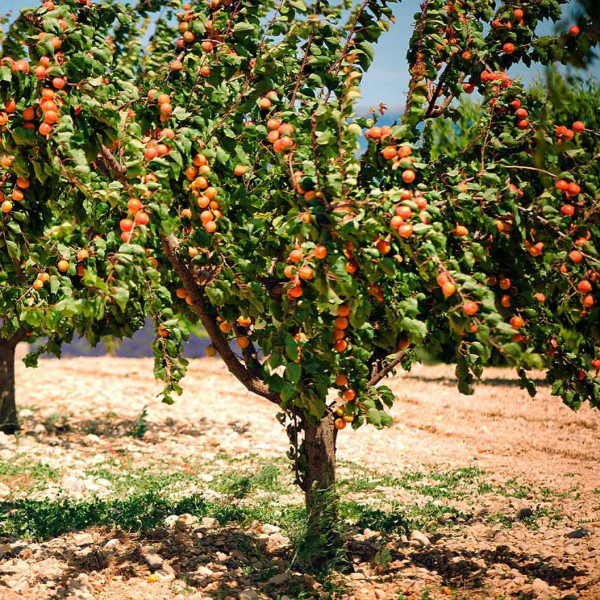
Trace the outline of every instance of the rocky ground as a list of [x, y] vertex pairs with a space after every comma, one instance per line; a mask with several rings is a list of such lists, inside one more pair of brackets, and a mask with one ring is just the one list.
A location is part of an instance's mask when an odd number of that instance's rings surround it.
[[450, 366], [421, 367], [392, 381], [397, 397], [393, 428], [379, 432], [371, 428], [341, 433], [339, 479], [342, 498], [340, 528], [346, 538], [345, 561], [328, 574], [315, 576], [302, 569], [303, 509], [284, 456], [288, 440], [274, 419], [276, 411], [268, 402], [251, 396], [227, 374], [218, 360], [193, 361], [184, 395], [173, 408], [160, 404], [150, 359], [87, 359], [43, 361], [37, 372], [18, 367], [18, 389], [23, 429], [18, 437], [0, 436], [0, 600], [90, 599], [101, 600], [299, 599], [314, 598], [415, 600], [458, 599], [600, 599], [600, 413], [585, 407], [575, 414], [551, 397], [544, 386], [534, 401], [520, 390], [511, 371], [491, 368], [473, 398], [457, 394]]

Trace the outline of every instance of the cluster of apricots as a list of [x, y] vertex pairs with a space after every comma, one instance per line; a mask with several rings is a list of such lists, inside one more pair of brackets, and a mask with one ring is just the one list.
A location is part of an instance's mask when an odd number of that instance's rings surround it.
[[[58, 104], [62, 104], [65, 102], [57, 96], [55, 90], [49, 87], [42, 90], [41, 97], [39, 104], [25, 108], [21, 114], [23, 128], [32, 131], [38, 131], [42, 136], [47, 136], [52, 132], [54, 124], [59, 121], [60, 115]], [[6, 125], [11, 115], [15, 114], [17, 109], [16, 103], [13, 99], [9, 99], [4, 105], [4, 109], [0, 114], [0, 126]], [[53, 78], [53, 85], [58, 89], [62, 89], [66, 81], [62, 78]], [[76, 112], [81, 109], [77, 107]]]
[[455, 294], [457, 289], [456, 285], [450, 276], [450, 275], [445, 272], [441, 272], [437, 278], [437, 283], [441, 290], [444, 296], [448, 298]]
[[[412, 208], [403, 204], [395, 205], [394, 214], [390, 220], [390, 224], [393, 230], [402, 238], [409, 238], [413, 233], [413, 225], [409, 222], [414, 216]], [[419, 190], [414, 193], [410, 190], [404, 188], [401, 192], [401, 201], [414, 201], [420, 211], [424, 211], [427, 207], [427, 200], [424, 196], [423, 192]], [[426, 213], [420, 212], [419, 219], [424, 223], [428, 222], [428, 217]]]
[[[558, 179], [555, 184], [556, 189], [560, 191], [568, 200], [576, 198], [581, 192], [581, 188], [579, 184], [575, 182], [570, 182], [564, 179]], [[561, 213], [566, 216], [573, 216], [576, 210], [574, 205], [567, 202], [561, 206]]]
[[528, 116], [528, 112], [522, 105], [521, 101], [518, 99], [514, 99], [510, 104], [514, 112], [517, 127], [522, 130], [526, 130], [529, 126]]
[[44, 286], [46, 282], [50, 281], [50, 276], [48, 273], [44, 272], [40, 272], [35, 280], [34, 280], [33, 284], [33, 288], [38, 291], [42, 289]]
[[[4, 192], [0, 190], [0, 207], [3, 214], [9, 214], [14, 208], [13, 200], [19, 202], [24, 198], [23, 190], [27, 189], [29, 186], [29, 181], [22, 178], [17, 178], [16, 183], [10, 195], [10, 199], [6, 197]], [[1, 180], [4, 185], [11, 178], [10, 167], [14, 158], [10, 156], [3, 156], [0, 160], [0, 165], [2, 168], [7, 170], [2, 176]]]
[[270, 118], [267, 122], [267, 128], [269, 131], [267, 138], [272, 145], [274, 152], [279, 154], [289, 150], [293, 147], [293, 141], [292, 136], [294, 132], [293, 126], [287, 123], [283, 123], [279, 120], [275, 118]]
[[[236, 341], [239, 347], [244, 350], [250, 346], [250, 338], [247, 330], [252, 324], [251, 318], [243, 316], [237, 318], [236, 327]], [[235, 329], [230, 321], [224, 321], [221, 317], [217, 317], [220, 331], [226, 335], [228, 335]], [[216, 348], [212, 345], [207, 347], [206, 352], [207, 356], [212, 357], [216, 356], [217, 352]]]
[[[190, 183], [190, 190], [196, 200], [196, 204], [201, 211], [200, 216], [203, 228], [209, 233], [214, 233], [217, 228], [217, 221], [222, 215], [221, 207], [218, 198], [219, 190], [210, 184], [208, 176], [212, 171], [207, 158], [203, 153], [200, 152], [192, 158], [192, 165], [188, 166], [185, 171], [186, 177]], [[191, 212], [189, 209], [181, 213], [183, 217], [191, 218]]]
[[[336, 374], [335, 383], [339, 388], [344, 388], [340, 395], [340, 399], [346, 403], [354, 401], [357, 395], [355, 390], [349, 386], [349, 381], [347, 376], [343, 374]], [[335, 427], [339, 430], [344, 429], [348, 424], [353, 422], [355, 418], [354, 414], [348, 411], [346, 407], [341, 406], [336, 409], [337, 417], [335, 421]]]
[[[334, 344], [334, 349], [338, 352], [344, 352], [348, 347], [348, 343], [345, 338], [346, 336], [346, 331], [349, 325], [350, 308], [346, 305], [339, 305], [336, 310], [336, 317], [334, 323], [334, 331], [333, 331], [335, 343]], [[344, 395], [346, 400], [350, 401], [352, 399], [346, 398], [346, 393], [355, 395], [353, 390], [345, 390]]]
[[[366, 130], [365, 135], [366, 139], [370, 142], [377, 143], [388, 143], [381, 151], [381, 153], [384, 159], [392, 162], [392, 169], [397, 170], [402, 167], [414, 162], [411, 147], [406, 144], [397, 146], [391, 136], [391, 126], [383, 126], [381, 127], [372, 127]], [[416, 178], [416, 172], [411, 168], [405, 168], [402, 173], [402, 179], [404, 183], [408, 185], [413, 183]]]
[[[155, 89], [151, 89], [148, 94], [148, 100], [152, 102], [156, 100], [160, 113], [160, 119], [161, 123], [165, 123], [168, 121], [173, 110], [171, 99], [169, 95], [165, 93], [161, 93]], [[154, 147], [150, 146], [146, 150], [145, 157], [147, 161], [157, 157], [158, 153]]]
[[557, 138], [557, 143], [560, 144], [570, 141], [574, 138], [576, 134], [584, 133], [585, 129], [585, 123], [578, 121], [572, 124], [571, 128], [567, 128], [566, 126], [555, 126], [555, 134]]
[[141, 200], [137, 198], [130, 198], [127, 205], [128, 209], [128, 217], [120, 221], [121, 239], [126, 243], [130, 242], [136, 225], [141, 226], [147, 226], [150, 221], [150, 216], [143, 210], [143, 206]]

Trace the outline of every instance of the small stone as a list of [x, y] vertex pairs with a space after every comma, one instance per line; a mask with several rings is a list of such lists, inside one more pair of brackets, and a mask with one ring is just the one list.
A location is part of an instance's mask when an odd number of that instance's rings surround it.
[[217, 519], [215, 518], [209, 517], [205, 517], [201, 520], [200, 524], [201, 528], [206, 529], [214, 529], [218, 527], [219, 523]]
[[581, 539], [591, 535], [591, 532], [585, 529], [580, 529], [569, 532], [566, 536], [567, 538], [572, 539]]
[[115, 539], [108, 540], [105, 544], [103, 548], [108, 551], [114, 551], [118, 549], [121, 545], [121, 543], [119, 539], [113, 538]]
[[534, 513], [533, 509], [530, 507], [523, 507], [518, 511], [517, 516], [520, 520], [527, 518], [532, 517]]
[[210, 577], [214, 574], [212, 569], [208, 568], [207, 566], [202, 565], [198, 566], [195, 573], [203, 577]]
[[185, 530], [193, 525], [198, 522], [198, 518], [189, 514], [184, 514], [179, 516], [174, 527], [179, 530]]
[[72, 539], [77, 546], [81, 547], [93, 544], [94, 540], [91, 534], [83, 533], [81, 534], [75, 534]]
[[366, 578], [365, 574], [360, 572], [354, 572], [350, 574], [350, 579], [359, 581], [360, 580], [365, 580]]
[[[165, 568], [155, 571], [155, 575], [163, 582], [170, 582], [175, 580], [175, 574], [172, 568]], [[169, 565], [164, 565], [166, 567]]]
[[262, 526], [262, 533], [269, 535], [276, 534], [274, 533], [279, 533], [281, 530], [281, 528], [273, 525], [267, 524], [266, 524]]
[[156, 553], [149, 553], [144, 556], [144, 559], [152, 571], [157, 570], [162, 568], [164, 563], [164, 559], [160, 555]]
[[411, 534], [410, 538], [411, 542], [417, 542], [419, 546], [429, 546], [431, 543], [429, 539], [426, 535], [419, 531], [413, 531]]
[[11, 590], [7, 589], [2, 589], [4, 590], [0, 590], [0, 600], [23, 600], [22, 596], [19, 595], [15, 592]]
[[10, 488], [6, 485], [2, 483], [0, 483], [0, 497], [6, 497], [10, 495], [12, 493], [11, 492]]
[[275, 575], [269, 579], [269, 583], [273, 584], [274, 585], [280, 585], [284, 583], [289, 580], [291, 576], [289, 572], [284, 572]]
[[536, 578], [532, 583], [531, 588], [535, 595], [536, 594], [540, 594], [544, 593], [549, 590], [548, 589], [549, 587], [548, 583], [538, 578]]
[[258, 594], [255, 590], [249, 589], [247, 589], [243, 591], [238, 595], [239, 600], [260, 600], [260, 598]]

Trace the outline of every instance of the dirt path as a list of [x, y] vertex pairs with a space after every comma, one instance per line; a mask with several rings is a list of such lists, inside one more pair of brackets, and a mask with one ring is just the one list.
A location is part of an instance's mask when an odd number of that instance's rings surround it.
[[[386, 599], [485, 598], [600, 599], [600, 412], [585, 408], [574, 414], [542, 386], [535, 400], [519, 389], [514, 374], [504, 369], [490, 369], [474, 397], [459, 396], [450, 366], [421, 367], [390, 382], [398, 399], [393, 411], [395, 425], [387, 430], [343, 431], [339, 444], [340, 476], [351, 567], [322, 580], [297, 572], [289, 539], [297, 535], [300, 496], [295, 489], [283, 456], [288, 444], [282, 429], [275, 424], [275, 407], [249, 394], [227, 374], [219, 360], [193, 361], [182, 398], [172, 407], [160, 405], [149, 359], [99, 359], [44, 360], [37, 371], [18, 369], [18, 392], [24, 429], [17, 441], [0, 435], [0, 494], [9, 513], [0, 529], [0, 600], [60, 598], [128, 599], [181, 598], [371, 598]], [[174, 499], [165, 509], [171, 519], [150, 522], [158, 514], [154, 494]], [[136, 519], [152, 525], [125, 536], [114, 524], [137, 530]], [[43, 541], [21, 540], [26, 534], [46, 537]], [[208, 505], [191, 505], [197, 494]], [[45, 511], [34, 502], [47, 498]], [[176, 522], [183, 506], [189, 514]]]

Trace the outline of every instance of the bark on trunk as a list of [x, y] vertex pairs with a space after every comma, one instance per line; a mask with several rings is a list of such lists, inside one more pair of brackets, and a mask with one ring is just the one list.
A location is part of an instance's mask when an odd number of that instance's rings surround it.
[[0, 431], [7, 434], [14, 434], [18, 429], [16, 402], [15, 393], [15, 350], [17, 342], [14, 340], [4, 340], [0, 338]]
[[338, 524], [338, 500], [335, 488], [336, 472], [336, 446], [337, 432], [334, 415], [328, 413], [324, 418], [315, 425], [305, 423], [305, 437], [304, 442], [306, 461], [306, 477], [304, 485], [308, 524], [306, 544], [306, 554], [315, 566], [322, 566], [335, 556], [341, 545]]

